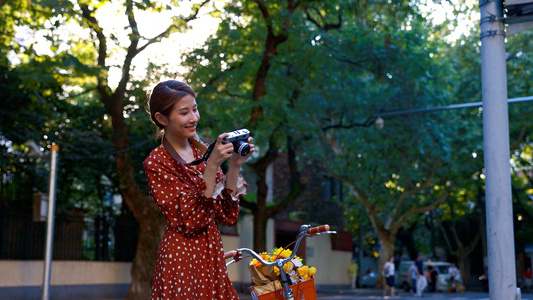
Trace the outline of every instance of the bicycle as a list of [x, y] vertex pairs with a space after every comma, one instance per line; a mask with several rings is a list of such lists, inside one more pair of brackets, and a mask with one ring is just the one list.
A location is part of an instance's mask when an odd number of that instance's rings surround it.
[[[310, 225], [301, 225], [298, 236], [294, 243], [295, 243], [294, 249], [289, 257], [281, 257], [271, 262], [265, 261], [258, 253], [251, 249], [245, 248], [240, 248], [226, 252], [224, 255], [224, 259], [233, 258], [234, 259], [226, 263], [226, 266], [239, 261], [243, 258], [243, 252], [250, 255], [246, 257], [251, 257], [257, 259], [263, 266], [277, 266], [280, 272], [280, 277], [283, 291], [279, 292], [282, 298], [278, 298], [276, 293], [276, 299], [295, 300], [302, 300], [298, 294], [296, 299], [293, 292], [293, 291], [290, 287], [290, 280], [283, 267], [287, 263], [293, 259], [298, 249], [303, 238], [307, 237], [311, 237], [323, 234], [336, 234], [336, 231], [329, 231], [330, 227], [326, 224], [321, 226], [313, 227]], [[251, 290], [253, 300], [263, 300], [257, 296], [253, 290]], [[316, 291], [313, 286], [314, 299], [316, 299]]]

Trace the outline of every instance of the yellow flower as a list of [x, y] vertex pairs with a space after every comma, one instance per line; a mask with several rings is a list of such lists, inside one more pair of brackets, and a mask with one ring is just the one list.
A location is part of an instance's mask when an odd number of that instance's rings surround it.
[[254, 257], [252, 260], [253, 265], [257, 268], [258, 268], [263, 265], [256, 259]]
[[310, 278], [312, 277], [307, 274], [302, 277], [304, 280], [307, 280], [312, 279]]
[[281, 275], [280, 274], [280, 271], [278, 267], [276, 266], [274, 266], [273, 269], [277, 276]]
[[[269, 261], [270, 257], [270, 255], [266, 252], [262, 252], [260, 255], [261, 258], [266, 261]], [[256, 268], [260, 267], [263, 265], [257, 259], [253, 258], [252, 261], [252, 262]]]
[[280, 254], [282, 256], [286, 258], [290, 256], [292, 253], [293, 252], [289, 249], [287, 249], [283, 250]]
[[302, 277], [303, 277], [303, 276], [308, 274], [308, 266], [305, 266], [305, 265], [297, 269], [298, 275]]
[[264, 259], [266, 261], [270, 261], [270, 255], [266, 252], [264, 252], [260, 254], [260, 257]]
[[283, 267], [283, 268], [285, 272], [286, 273], [290, 273], [292, 269], [292, 265], [289, 261], [289, 263], [285, 263]]
[[[285, 258], [289, 257], [292, 253], [293, 252], [289, 249], [284, 249], [281, 247], [277, 248], [276, 247], [273, 251], [275, 258], [274, 260], [278, 258]], [[281, 256], [280, 257], [276, 257], [279, 256]]]
[[273, 254], [277, 255], [281, 253], [283, 250], [283, 248], [281, 247], [277, 248], [274, 248], [273, 253]]
[[317, 270], [316, 269], [315, 267], [310, 267], [307, 274], [310, 276], [314, 276], [315, 275]]

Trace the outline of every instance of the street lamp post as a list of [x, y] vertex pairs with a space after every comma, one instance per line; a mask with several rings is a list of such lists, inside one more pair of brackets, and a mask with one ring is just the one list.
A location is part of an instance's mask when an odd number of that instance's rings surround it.
[[51, 266], [53, 254], [54, 221], [55, 211], [56, 181], [57, 167], [56, 169], [57, 161], [57, 153], [60, 148], [56, 145], [51, 145], [51, 165], [49, 187], [49, 195], [48, 210], [47, 227], [44, 270], [43, 287], [42, 300], [49, 300], [49, 292], [51, 273]]

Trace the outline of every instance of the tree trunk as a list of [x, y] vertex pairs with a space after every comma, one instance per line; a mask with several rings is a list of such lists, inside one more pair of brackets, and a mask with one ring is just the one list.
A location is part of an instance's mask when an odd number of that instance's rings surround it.
[[155, 202], [144, 194], [134, 176], [134, 169], [131, 156], [128, 151], [122, 151], [130, 146], [128, 134], [130, 129], [124, 121], [120, 97], [116, 97], [112, 102], [107, 102], [108, 111], [112, 117], [113, 137], [117, 175], [119, 183], [118, 187], [123, 198], [124, 203], [129, 207], [133, 214], [139, 225], [139, 234], [136, 253], [131, 270], [132, 281], [126, 299], [139, 300], [150, 299], [152, 277], [163, 227], [165, 222]]
[[267, 214], [261, 213], [259, 210], [253, 213], [254, 217], [253, 224], [254, 225], [253, 232], [254, 232], [253, 241], [255, 251], [259, 253], [267, 251], [266, 246], [266, 231], [268, 219], [269, 217], [265, 215]]
[[[136, 253], [131, 270], [131, 275], [132, 279], [130, 288], [125, 299], [138, 300], [150, 299], [152, 277], [154, 270], [156, 258], [164, 222], [164, 221], [159, 212], [154, 212], [146, 215], [146, 218], [139, 222], [139, 236]], [[153, 201], [150, 199], [145, 199], [148, 201]]]
[[378, 268], [378, 278], [376, 288], [383, 288], [385, 280], [381, 273], [383, 269], [384, 264], [388, 261], [390, 257], [394, 256], [395, 234], [392, 233], [386, 230], [378, 230], [378, 236], [381, 244]]

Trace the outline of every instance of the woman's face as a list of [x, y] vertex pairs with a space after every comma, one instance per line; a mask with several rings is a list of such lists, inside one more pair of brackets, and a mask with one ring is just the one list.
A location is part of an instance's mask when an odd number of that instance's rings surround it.
[[162, 123], [165, 128], [165, 134], [169, 134], [177, 138], [193, 138], [196, 134], [196, 127], [200, 118], [200, 116], [195, 98], [192, 95], [188, 94], [175, 103], [169, 115], [165, 117], [166, 123]]

